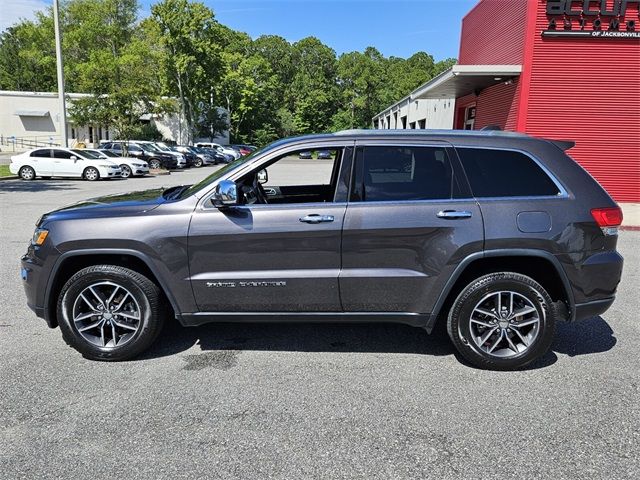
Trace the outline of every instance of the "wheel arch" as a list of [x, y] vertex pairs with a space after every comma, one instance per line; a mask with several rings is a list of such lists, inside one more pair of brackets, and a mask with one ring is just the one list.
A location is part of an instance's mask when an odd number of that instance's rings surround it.
[[44, 307], [44, 316], [47, 323], [51, 328], [55, 328], [58, 324], [56, 315], [57, 297], [62, 288], [69, 278], [82, 269], [89, 266], [102, 264], [115, 265], [131, 269], [146, 276], [158, 286], [170, 304], [175, 316], [179, 315], [178, 305], [166, 283], [146, 255], [135, 250], [119, 249], [96, 249], [67, 252], [60, 256], [53, 268], [45, 292]]
[[554, 302], [562, 302], [567, 306], [568, 312], [567, 318], [571, 321], [575, 318], [575, 302], [572, 289], [568, 278], [558, 259], [552, 254], [543, 250], [525, 249], [501, 249], [475, 253], [465, 258], [457, 267], [440, 294], [428, 322], [425, 327], [428, 332], [432, 331], [438, 318], [447, 312], [463, 288], [474, 279], [486, 274], [504, 271], [510, 271], [529, 276], [545, 288]]

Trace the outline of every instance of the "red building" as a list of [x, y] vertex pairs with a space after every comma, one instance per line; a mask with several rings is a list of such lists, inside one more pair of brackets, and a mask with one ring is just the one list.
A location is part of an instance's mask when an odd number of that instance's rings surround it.
[[453, 128], [479, 129], [492, 125], [541, 137], [575, 140], [577, 145], [568, 152], [601, 183], [618, 202], [640, 202], [640, 0], [481, 0], [463, 19], [459, 64], [415, 91], [411, 98], [457, 98]]

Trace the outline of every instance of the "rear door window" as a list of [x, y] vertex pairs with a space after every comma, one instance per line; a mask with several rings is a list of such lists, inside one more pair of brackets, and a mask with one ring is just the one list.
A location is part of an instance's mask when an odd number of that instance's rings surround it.
[[31, 157], [50, 158], [51, 156], [51, 150], [49, 149], [40, 149], [33, 151], [30, 155]]
[[70, 152], [62, 150], [58, 150], [54, 149], [53, 152], [53, 158], [60, 159], [70, 159], [72, 155]]
[[444, 200], [453, 198], [457, 193], [457, 186], [445, 147], [437, 147], [369, 146], [357, 148], [355, 172], [352, 188], [351, 201], [365, 202], [427, 200]]
[[479, 198], [498, 197], [545, 196], [556, 196], [560, 194], [560, 190], [556, 184], [542, 168], [530, 157], [522, 152], [507, 150], [456, 147], [457, 151], [468, 178], [474, 196]]

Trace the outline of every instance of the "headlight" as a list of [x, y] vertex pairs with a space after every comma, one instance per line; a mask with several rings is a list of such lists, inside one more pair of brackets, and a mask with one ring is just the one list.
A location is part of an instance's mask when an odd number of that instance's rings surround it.
[[47, 237], [49, 232], [45, 229], [41, 229], [39, 228], [35, 230], [35, 231], [32, 238], [32, 245], [40, 246], [43, 244]]
[[116, 168], [112, 165], [104, 164], [100, 164], [99, 167], [106, 168]]
[[143, 167], [147, 166], [145, 164], [133, 163], [132, 165], [136, 167]]

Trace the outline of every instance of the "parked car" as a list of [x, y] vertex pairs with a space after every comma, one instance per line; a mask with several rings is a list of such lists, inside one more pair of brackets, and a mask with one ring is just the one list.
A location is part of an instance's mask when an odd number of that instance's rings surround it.
[[193, 151], [202, 159], [204, 165], [216, 165], [219, 163], [227, 163], [224, 155], [214, 150], [196, 147], [188, 147]]
[[41, 148], [33, 149], [11, 157], [9, 168], [10, 172], [17, 175], [24, 180], [34, 180], [37, 176], [46, 179], [53, 177], [76, 177], [91, 181], [102, 179], [121, 177], [121, 169], [117, 164], [85, 150], [56, 147], [54, 148]]
[[324, 159], [322, 160], [331, 159], [332, 157], [332, 152], [328, 150], [321, 150], [317, 152], [317, 159]]
[[[520, 368], [543, 356], [552, 343], [557, 320], [575, 321], [601, 314], [613, 304], [624, 261], [615, 249], [623, 213], [605, 190], [563, 151], [573, 144], [496, 131], [386, 131], [355, 131], [300, 137], [277, 142], [242, 161], [228, 164], [197, 184], [96, 199], [47, 213], [38, 221], [31, 245], [22, 259], [21, 274], [29, 306], [52, 327], [59, 325], [65, 341], [89, 359], [124, 360], [140, 354], [155, 341], [165, 320], [173, 317], [185, 327], [210, 322], [282, 321], [345, 322], [399, 322], [432, 331], [436, 322], [444, 322], [452, 342], [463, 358], [477, 367], [504, 370]], [[275, 164], [304, 152], [331, 150], [333, 159], [310, 171], [306, 164], [288, 163], [286, 177]]]
[[229, 145], [229, 147], [230, 147], [237, 151], [242, 155], [240, 156], [245, 156], [251, 153], [256, 150], [257, 147], [251, 145], [237, 144]]
[[216, 143], [206, 142], [199, 142], [194, 145], [197, 147], [211, 148], [216, 150], [221, 153], [232, 156], [235, 160], [241, 157], [240, 152], [233, 149], [229, 147], [224, 147]]
[[112, 151], [108, 150], [92, 149], [85, 149], [85, 150], [93, 153], [119, 164], [121, 171], [121, 177], [126, 178], [133, 176], [143, 176], [149, 174], [149, 168], [147, 163], [137, 158], [131, 157], [123, 157], [118, 155]]
[[193, 167], [201, 167], [203, 164], [202, 160], [198, 156], [198, 155], [188, 149], [181, 146], [173, 146], [169, 148], [174, 152], [182, 154], [186, 160], [186, 165], [188, 168]]
[[310, 151], [303, 151], [299, 153], [298, 156], [301, 159], [312, 159], [312, 152]]
[[177, 151], [172, 147], [168, 145], [163, 142], [139, 142], [146, 144], [149, 148], [153, 148], [166, 154], [174, 155], [178, 161], [179, 168], [184, 168], [192, 166], [193, 160], [192, 157], [190, 162], [187, 158], [187, 156]]
[[157, 169], [161, 168], [170, 169], [175, 169], [179, 167], [178, 159], [173, 155], [165, 153], [147, 146], [132, 142], [125, 145], [126, 142], [118, 141], [109, 141], [101, 144], [99, 149], [113, 152], [119, 156], [123, 156], [126, 149], [126, 154], [139, 159], [147, 163], [150, 169]]

